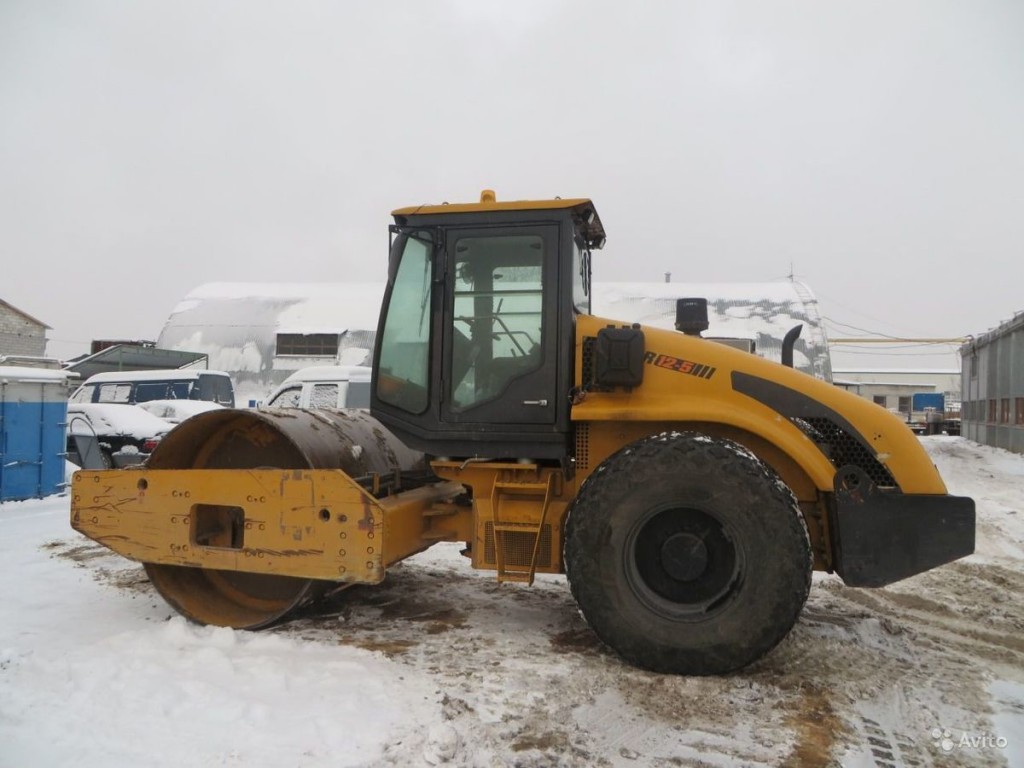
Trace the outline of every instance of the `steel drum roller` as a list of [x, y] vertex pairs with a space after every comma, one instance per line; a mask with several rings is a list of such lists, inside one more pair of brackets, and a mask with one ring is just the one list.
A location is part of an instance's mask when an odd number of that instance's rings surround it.
[[[424, 456], [407, 448], [386, 428], [364, 411], [321, 409], [226, 409], [203, 412], [180, 424], [160, 442], [146, 464], [150, 469], [340, 469], [351, 477], [424, 469]], [[333, 582], [291, 577], [146, 563], [145, 569], [153, 585], [175, 609], [196, 622], [253, 630], [271, 624], [337, 585]]]

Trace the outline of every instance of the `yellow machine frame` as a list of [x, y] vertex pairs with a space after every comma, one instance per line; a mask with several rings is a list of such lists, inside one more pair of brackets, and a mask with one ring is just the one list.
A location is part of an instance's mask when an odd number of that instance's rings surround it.
[[[854, 586], [880, 586], [971, 553], [974, 541], [974, 501], [951, 496], [918, 440], [902, 421], [873, 403], [800, 372], [697, 336], [579, 314], [574, 267], [587, 285], [590, 251], [604, 245], [604, 228], [588, 199], [500, 202], [486, 189], [477, 203], [397, 209], [391, 276], [379, 337], [386, 337], [388, 304], [394, 296], [405, 243], [416, 242], [420, 261], [408, 260], [434, 304], [423, 300], [416, 354], [395, 343], [388, 366], [378, 344], [372, 412], [265, 409], [209, 412], [191, 418], [170, 432], [144, 467], [76, 473], [72, 482], [71, 523], [75, 529], [126, 557], [142, 562], [158, 591], [181, 612], [199, 621], [256, 629], [283, 617], [332, 585], [377, 584], [389, 567], [441, 541], [461, 542], [473, 568], [495, 570], [499, 581], [532, 583], [537, 573], [566, 573], [581, 609], [600, 637], [624, 657], [652, 669], [701, 673], [729, 671], [769, 650], [794, 623], [810, 586], [809, 568], [836, 572]], [[543, 360], [489, 397], [505, 409], [479, 412], [503, 417], [441, 423], [445, 356], [454, 357], [441, 322], [453, 313], [432, 286], [452, 279], [454, 258], [444, 250], [446, 231], [494, 224], [495, 232], [537, 223], [557, 247], [545, 275]], [[383, 383], [411, 385], [427, 402], [383, 399]], [[535, 373], [544, 399], [502, 399]], [[433, 379], [394, 376], [404, 359], [424, 362]], [[525, 406], [549, 408], [551, 421], [523, 417]], [[761, 611], [758, 642], [749, 643], [749, 616]], [[680, 483], [658, 478], [683, 463]], [[425, 460], [420, 451], [443, 453], [456, 457]], [[776, 548], [761, 552], [761, 542], [773, 539]], [[746, 526], [737, 534], [730, 515]]]

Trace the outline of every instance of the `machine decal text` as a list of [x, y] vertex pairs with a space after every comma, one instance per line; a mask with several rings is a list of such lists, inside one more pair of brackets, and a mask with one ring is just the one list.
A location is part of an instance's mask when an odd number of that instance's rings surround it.
[[711, 379], [717, 369], [713, 367], [668, 355], [660, 354], [648, 350], [644, 355], [644, 362], [653, 366], [672, 370], [706, 379]]

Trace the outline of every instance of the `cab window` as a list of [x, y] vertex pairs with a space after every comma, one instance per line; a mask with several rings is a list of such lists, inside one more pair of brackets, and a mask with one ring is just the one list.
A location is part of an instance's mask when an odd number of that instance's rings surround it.
[[429, 405], [429, 374], [430, 332], [432, 316], [432, 266], [433, 246], [428, 233], [402, 234], [395, 246], [400, 254], [383, 327], [376, 384], [378, 399], [413, 414], [423, 413]]
[[463, 411], [499, 397], [512, 380], [538, 369], [542, 362], [544, 238], [532, 234], [460, 238], [454, 246], [454, 301], [452, 319], [452, 360], [450, 406], [453, 412]]
[[574, 241], [572, 271], [573, 269], [573, 302], [575, 311], [579, 314], [591, 314], [590, 283], [590, 252], [578, 237]]

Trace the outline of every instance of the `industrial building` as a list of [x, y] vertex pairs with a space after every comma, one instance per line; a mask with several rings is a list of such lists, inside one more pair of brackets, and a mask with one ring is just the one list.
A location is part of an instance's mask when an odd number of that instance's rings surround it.
[[0, 356], [41, 357], [45, 355], [46, 341], [46, 332], [50, 327], [0, 298]]
[[974, 441], [1024, 454], [1024, 311], [1016, 314], [1014, 318], [964, 344], [961, 349], [963, 389], [962, 434]]
[[703, 336], [777, 362], [781, 362], [783, 341], [787, 333], [799, 325], [801, 329], [793, 349], [793, 368], [826, 381], [832, 381], [833, 374], [828, 344], [816, 298], [808, 286], [797, 280], [739, 283], [594, 283], [592, 300], [594, 315], [661, 328], [674, 328], [676, 299], [700, 297], [707, 300], [709, 326]]
[[369, 363], [384, 287], [383, 283], [208, 283], [195, 288], [173, 309], [158, 339], [158, 348], [206, 355], [209, 368], [228, 372], [233, 379], [237, 403], [244, 405], [251, 401], [261, 401], [290, 374], [304, 367], [320, 365], [360, 365]]
[[954, 413], [960, 409], [961, 397], [961, 372], [957, 369], [858, 368], [835, 368], [833, 383], [894, 412], [898, 412], [909, 419], [912, 412], [914, 396], [925, 393], [942, 395], [947, 412]]

